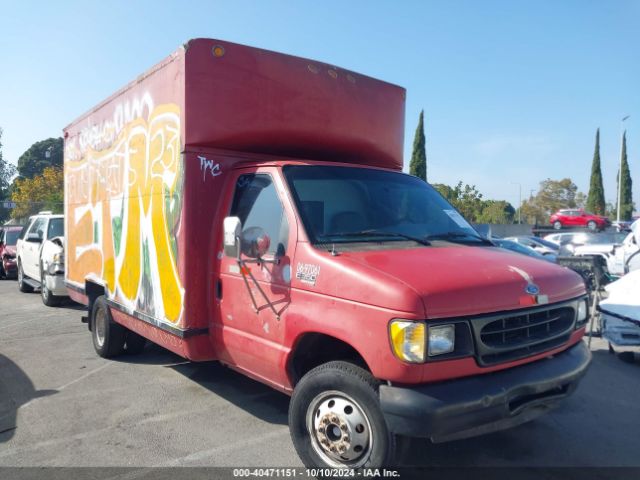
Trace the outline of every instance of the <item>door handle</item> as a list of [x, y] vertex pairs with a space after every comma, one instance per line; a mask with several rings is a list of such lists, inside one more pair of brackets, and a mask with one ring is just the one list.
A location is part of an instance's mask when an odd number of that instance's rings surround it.
[[222, 296], [223, 292], [222, 287], [222, 281], [221, 279], [217, 279], [215, 286], [215, 293], [217, 300], [222, 300]]

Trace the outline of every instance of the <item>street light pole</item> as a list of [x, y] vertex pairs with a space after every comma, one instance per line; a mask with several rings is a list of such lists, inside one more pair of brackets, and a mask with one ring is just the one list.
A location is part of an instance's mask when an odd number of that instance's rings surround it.
[[521, 224], [521, 218], [522, 198], [522, 187], [521, 183], [515, 182], [511, 182], [511, 183], [519, 186], [519, 199], [518, 218], [518, 224]]
[[621, 207], [622, 180], [622, 156], [623, 152], [624, 132], [624, 122], [631, 116], [630, 115], [624, 116], [621, 121], [621, 139], [620, 160], [619, 164], [618, 185], [618, 191], [617, 214], [617, 222], [620, 222], [621, 218], [621, 213], [620, 215]]

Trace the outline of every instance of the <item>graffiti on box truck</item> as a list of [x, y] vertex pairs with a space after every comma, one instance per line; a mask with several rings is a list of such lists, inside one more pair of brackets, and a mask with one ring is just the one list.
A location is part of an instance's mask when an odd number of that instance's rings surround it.
[[164, 323], [179, 324], [183, 309], [184, 292], [177, 266], [177, 239], [180, 223], [183, 176], [180, 148], [180, 111], [178, 105], [168, 104], [155, 106], [147, 94], [142, 100], [116, 108], [113, 120], [86, 127], [77, 138], [71, 139], [65, 147], [66, 165], [67, 224], [68, 280], [82, 287], [86, 278], [103, 279], [109, 298], [131, 311], [138, 310]]

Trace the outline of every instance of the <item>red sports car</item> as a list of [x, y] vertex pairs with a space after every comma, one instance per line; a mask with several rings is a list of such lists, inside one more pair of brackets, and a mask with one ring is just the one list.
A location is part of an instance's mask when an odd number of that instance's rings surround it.
[[609, 218], [589, 213], [581, 209], [562, 209], [551, 215], [550, 222], [554, 229], [558, 230], [564, 227], [585, 227], [594, 231], [599, 230], [603, 230], [611, 224]]

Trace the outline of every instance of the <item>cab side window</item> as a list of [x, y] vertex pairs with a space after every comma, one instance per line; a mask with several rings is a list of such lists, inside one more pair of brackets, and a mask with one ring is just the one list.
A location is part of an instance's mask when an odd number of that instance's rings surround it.
[[42, 218], [37, 218], [33, 223], [31, 227], [29, 228], [28, 235], [33, 233], [37, 234], [41, 241], [44, 237], [44, 232], [46, 220]]
[[269, 235], [270, 241], [268, 253], [280, 256], [285, 255], [288, 237], [288, 222], [274, 185], [270, 176], [266, 174], [243, 174], [237, 179], [230, 215], [239, 217], [242, 223], [243, 230], [252, 227], [260, 227]]

